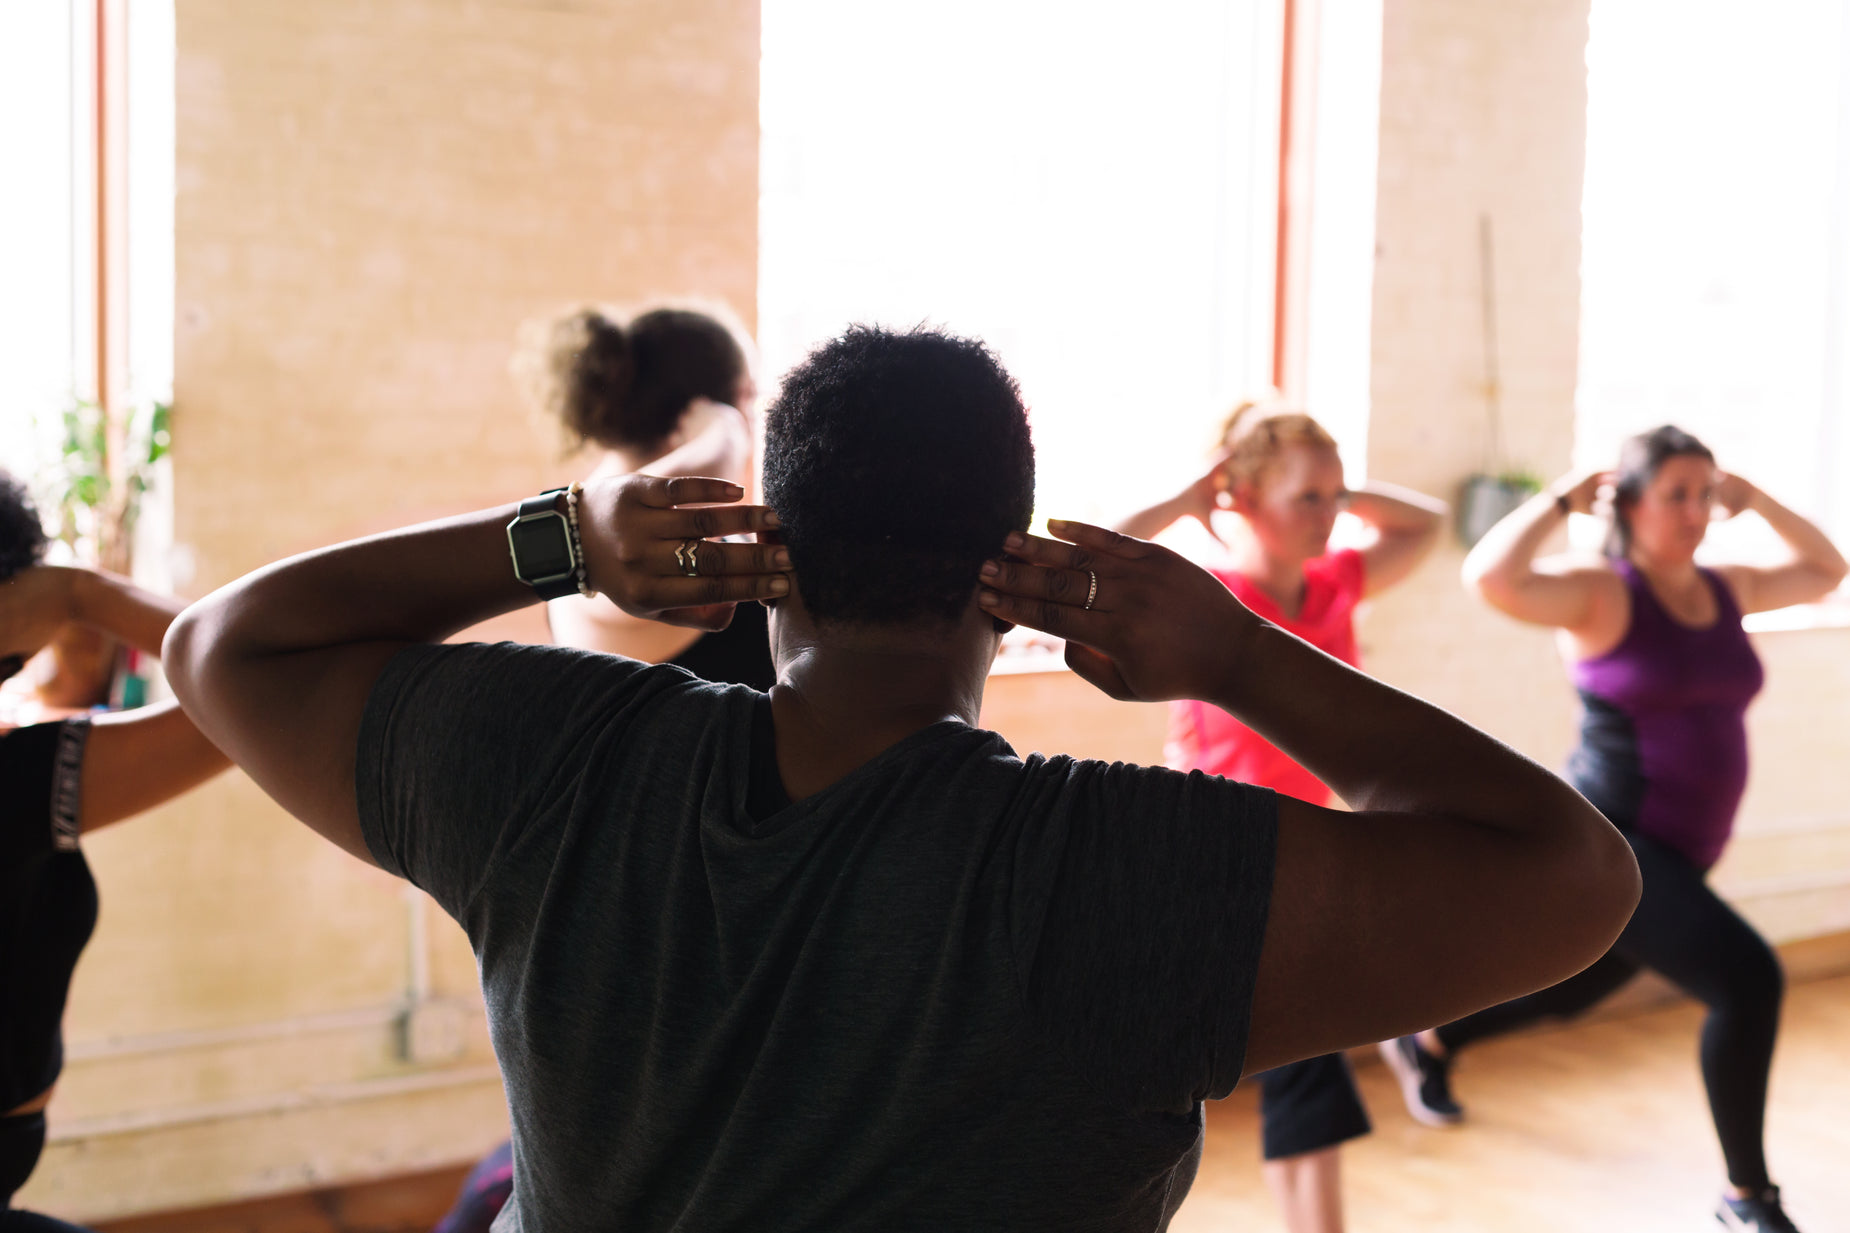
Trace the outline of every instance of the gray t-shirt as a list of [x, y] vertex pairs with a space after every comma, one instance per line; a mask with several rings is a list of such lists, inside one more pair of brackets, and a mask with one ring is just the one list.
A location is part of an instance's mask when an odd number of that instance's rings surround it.
[[393, 659], [371, 693], [356, 768], [360, 821], [375, 859], [427, 891], [465, 927], [476, 953], [513, 1121], [515, 1190], [497, 1231], [1161, 1229], [1187, 1192], [1200, 1154], [1201, 1100], [1227, 1095], [1240, 1076], [1274, 862], [1276, 807], [1270, 791], [1194, 773], [1015, 754], [998, 735], [947, 720], [912, 735], [820, 793], [790, 805], [777, 785], [768, 698], [746, 687], [708, 684], [679, 669], [568, 649], [502, 644], [410, 648]]

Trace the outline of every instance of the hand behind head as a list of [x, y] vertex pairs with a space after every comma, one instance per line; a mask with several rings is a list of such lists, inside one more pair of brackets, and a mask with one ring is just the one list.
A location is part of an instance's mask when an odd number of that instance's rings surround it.
[[1068, 666], [1108, 695], [1125, 700], [1154, 701], [1208, 696], [1216, 673], [1235, 661], [1245, 637], [1262, 624], [1218, 579], [1169, 549], [1088, 524], [1054, 521], [1048, 529], [1069, 543], [1028, 535], [1010, 535], [1006, 558], [985, 563], [978, 603], [999, 618], [1066, 638]]

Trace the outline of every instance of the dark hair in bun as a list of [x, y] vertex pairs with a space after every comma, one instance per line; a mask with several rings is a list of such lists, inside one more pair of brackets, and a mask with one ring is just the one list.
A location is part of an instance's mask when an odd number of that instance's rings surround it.
[[682, 308], [657, 308], [638, 315], [625, 325], [603, 309], [587, 306], [553, 320], [526, 326], [513, 365], [515, 378], [534, 405], [560, 422], [575, 446], [590, 442], [609, 448], [646, 449], [656, 447], [675, 430], [689, 403], [698, 397], [731, 404], [749, 367], [744, 347], [731, 325], [706, 312]]
[[0, 471], [0, 581], [8, 580], [22, 570], [38, 564], [42, 561], [48, 541], [36, 508], [23, 484], [4, 471]]

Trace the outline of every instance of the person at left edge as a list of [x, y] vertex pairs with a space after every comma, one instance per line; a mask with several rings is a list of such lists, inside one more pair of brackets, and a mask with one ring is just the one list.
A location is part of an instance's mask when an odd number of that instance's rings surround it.
[[[0, 1226], [8, 1233], [75, 1228], [51, 1217], [13, 1210], [10, 1201], [34, 1170], [45, 1144], [46, 1113], [63, 1061], [61, 1022], [74, 968], [97, 922], [98, 894], [82, 850], [82, 839], [97, 830], [152, 808], [203, 782], [230, 764], [173, 701], [125, 712], [0, 729], [0, 963]], [[0, 678], [11, 677], [70, 622], [94, 628], [149, 655], [158, 655], [166, 630], [183, 605], [100, 571], [40, 564], [47, 543], [36, 511], [16, 480], [0, 472]]]

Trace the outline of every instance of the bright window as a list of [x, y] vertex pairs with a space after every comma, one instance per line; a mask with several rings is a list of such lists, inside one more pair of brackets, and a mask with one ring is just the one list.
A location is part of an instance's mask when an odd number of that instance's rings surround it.
[[[1611, 465], [1621, 437], [1670, 421], [1705, 439], [1725, 469], [1735, 470], [1850, 543], [1850, 429], [1846, 429], [1850, 319], [1850, 79], [1846, 74], [1845, 8], [1839, 0], [1787, 0], [1771, 5], [1743, 5], [1731, 0], [1594, 0], [1590, 46], [1578, 459], [1584, 465]], [[1777, 540], [1760, 520], [1748, 516], [1717, 528], [1709, 539], [1719, 554], [1771, 552]]]
[[1039, 0], [766, 0], [763, 10], [760, 344], [773, 377], [853, 321], [906, 327], [924, 320], [988, 340], [1021, 383], [1035, 423], [1041, 512], [1104, 521], [1161, 494], [1205, 451], [1230, 404], [1271, 382], [1282, 32], [1280, 3], [1047, 4]]
[[[0, 7], [0, 115], [0, 165], [8, 188], [0, 203], [0, 407], [0, 466], [30, 476], [56, 446], [55, 417], [75, 399], [95, 400], [106, 382], [112, 405], [128, 408], [170, 398], [173, 366], [174, 18], [172, 3], [155, 0], [100, 6], [63, 0], [11, 0]], [[99, 42], [110, 50], [103, 74], [111, 149], [99, 157], [98, 94]], [[106, 200], [114, 223], [98, 226], [99, 205]], [[106, 28], [100, 41], [96, 21], [101, 6]], [[99, 162], [106, 168], [103, 192], [98, 190]], [[99, 255], [107, 250], [107, 265], [99, 279]]]

